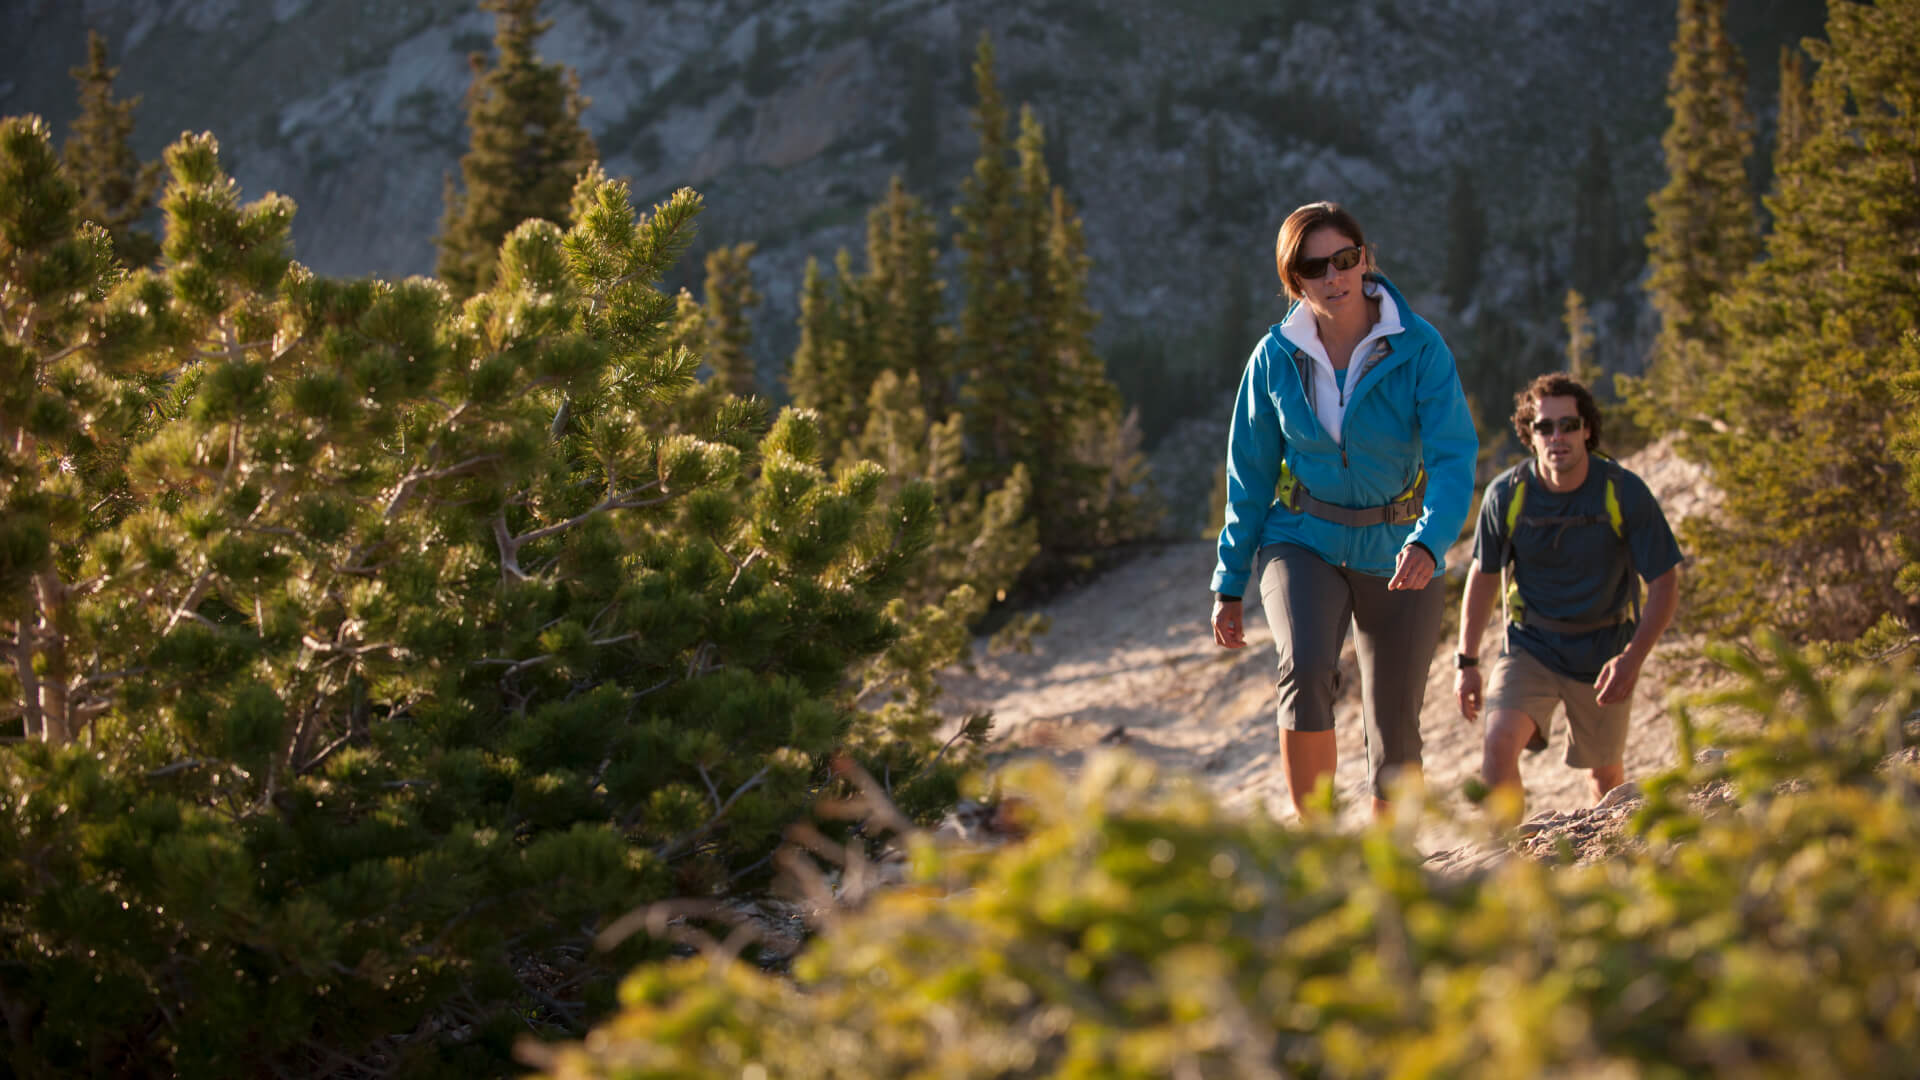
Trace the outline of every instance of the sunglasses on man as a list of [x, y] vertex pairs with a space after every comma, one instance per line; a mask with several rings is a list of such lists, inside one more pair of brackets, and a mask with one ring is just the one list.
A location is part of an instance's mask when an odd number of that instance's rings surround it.
[[1543, 436], [1552, 434], [1556, 431], [1561, 434], [1568, 434], [1580, 431], [1584, 426], [1583, 417], [1576, 416], [1564, 416], [1557, 419], [1539, 418], [1531, 422], [1530, 427], [1534, 432]]
[[1348, 246], [1323, 257], [1303, 257], [1297, 260], [1295, 267], [1297, 274], [1302, 278], [1308, 280], [1316, 280], [1324, 277], [1330, 264], [1334, 270], [1344, 271], [1351, 269], [1361, 261], [1363, 251], [1357, 246]]

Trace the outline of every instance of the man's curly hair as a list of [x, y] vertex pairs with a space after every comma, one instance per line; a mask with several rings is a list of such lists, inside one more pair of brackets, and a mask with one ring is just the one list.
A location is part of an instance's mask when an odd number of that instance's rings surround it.
[[1599, 448], [1602, 434], [1602, 420], [1600, 411], [1590, 391], [1580, 382], [1564, 372], [1554, 372], [1538, 376], [1514, 396], [1515, 410], [1511, 418], [1516, 433], [1523, 445], [1532, 447], [1531, 425], [1536, 416], [1536, 403], [1539, 398], [1562, 396], [1575, 398], [1578, 413], [1583, 419], [1587, 450], [1591, 452]]

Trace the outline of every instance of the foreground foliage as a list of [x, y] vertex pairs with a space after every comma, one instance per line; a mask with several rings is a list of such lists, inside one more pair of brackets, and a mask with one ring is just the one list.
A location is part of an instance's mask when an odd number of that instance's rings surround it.
[[655, 285], [687, 244], [700, 199], [686, 190], [637, 219], [624, 186], [590, 171], [574, 191], [569, 229], [526, 221], [502, 244], [491, 286], [458, 304], [439, 281], [324, 280], [290, 260], [291, 202], [273, 197], [242, 206], [208, 135], [172, 147], [162, 267], [124, 272], [103, 229], [87, 224], [37, 117], [0, 124], [0, 470], [5, 482], [0, 531], [0, 719], [23, 744], [0, 749], [0, 1065], [7, 1075], [186, 1075], [502, 1073], [516, 1033], [584, 1031], [645, 945], [597, 950], [596, 932], [639, 902], [712, 892], [761, 877], [783, 826], [829, 784], [828, 761], [849, 752], [919, 817], [949, 805], [962, 756], [854, 707], [855, 674], [900, 638], [889, 614], [932, 540], [939, 514], [931, 488], [858, 461], [828, 474], [816, 417], [791, 410], [770, 424], [758, 404], [695, 388], [679, 305]]
[[[798, 986], [719, 959], [696, 958], [637, 971], [622, 988], [623, 1012], [586, 1042], [545, 1058], [550, 1077], [1241, 1077], [1658, 1076], [1827, 1077], [1904, 1074], [1920, 1048], [1920, 799], [1912, 759], [1920, 678], [1907, 666], [1862, 671], [1823, 684], [1803, 658], [1781, 647], [1765, 663], [1728, 655], [1746, 678], [1716, 703], [1759, 734], [1716, 733], [1721, 757], [1657, 777], [1635, 822], [1645, 848], [1598, 865], [1556, 867], [1515, 858], [1478, 877], [1438, 877], [1404, 837], [1380, 827], [1360, 836], [1286, 829], [1225, 814], [1193, 782], [1164, 780], [1138, 759], [1096, 757], [1074, 783], [1040, 765], [1004, 777], [1031, 814], [1029, 837], [1000, 851], [954, 850], [916, 839], [911, 882], [831, 926], [797, 964]], [[1701, 785], [1726, 783], [1741, 808], [1705, 816], [1688, 797]], [[1683, 742], [1700, 735], [1684, 714]]]

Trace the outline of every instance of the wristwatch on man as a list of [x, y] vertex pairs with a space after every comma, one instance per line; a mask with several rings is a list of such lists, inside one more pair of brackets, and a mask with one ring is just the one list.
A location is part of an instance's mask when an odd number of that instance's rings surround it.
[[1471, 656], [1457, 652], [1454, 659], [1456, 670], [1463, 670], [1469, 668], [1474, 668], [1478, 666], [1479, 660], [1477, 656]]

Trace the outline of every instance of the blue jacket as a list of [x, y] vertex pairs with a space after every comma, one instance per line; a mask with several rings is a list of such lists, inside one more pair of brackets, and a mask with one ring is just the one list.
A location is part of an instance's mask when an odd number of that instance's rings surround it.
[[[1366, 278], [1384, 288], [1398, 307], [1403, 328], [1351, 365], [1342, 442], [1337, 444], [1317, 420], [1307, 385], [1314, 361], [1275, 324], [1250, 357], [1235, 400], [1227, 461], [1228, 502], [1212, 582], [1214, 592], [1244, 596], [1256, 550], [1268, 544], [1288, 541], [1314, 551], [1332, 564], [1383, 577], [1391, 576], [1400, 549], [1418, 541], [1433, 555], [1438, 573], [1445, 551], [1458, 537], [1471, 505], [1478, 440], [1451, 352], [1437, 331], [1412, 311], [1397, 289], [1381, 275]], [[1382, 506], [1408, 489], [1423, 462], [1428, 474], [1423, 513], [1412, 523], [1352, 527], [1291, 511], [1275, 499], [1283, 459], [1315, 498], [1346, 507]]]

